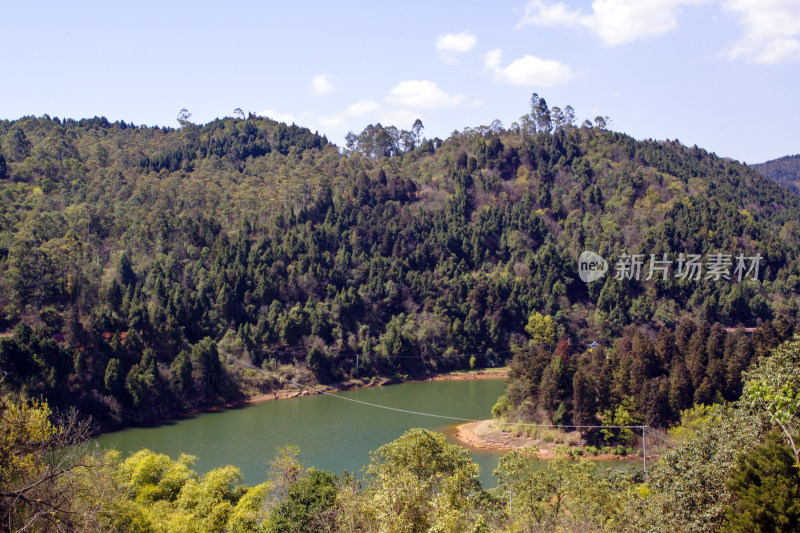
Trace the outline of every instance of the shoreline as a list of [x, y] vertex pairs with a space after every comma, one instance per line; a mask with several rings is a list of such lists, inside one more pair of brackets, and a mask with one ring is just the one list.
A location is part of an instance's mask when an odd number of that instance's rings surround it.
[[265, 393], [261, 393], [215, 405], [203, 407], [199, 407], [176, 413], [168, 417], [139, 424], [128, 424], [117, 427], [101, 427], [93, 436], [107, 433], [111, 433], [134, 427], [146, 427], [158, 425], [174, 420], [193, 416], [204, 413], [218, 412], [223, 410], [241, 408], [251, 404], [269, 401], [285, 400], [299, 397], [367, 388], [378, 387], [404, 383], [436, 381], [452, 381], [498, 379], [507, 379], [509, 367], [493, 368], [466, 371], [458, 370], [421, 378], [412, 378], [401, 380], [386, 378], [379, 378], [374, 381], [368, 380], [353, 380], [326, 385], [309, 385], [303, 390], [284, 388]]
[[305, 396], [344, 391], [386, 386], [404, 383], [427, 382], [480, 380], [495, 379], [508, 379], [508, 367], [485, 369], [473, 371], [454, 371], [435, 375], [425, 378], [411, 378], [404, 380], [381, 378], [373, 382], [352, 380], [323, 386], [319, 385], [310, 385], [305, 390], [287, 389], [281, 389], [271, 392], [254, 395], [226, 404], [220, 408], [236, 407], [248, 404], [288, 399]]
[[[540, 439], [535, 439], [528, 436], [518, 436], [502, 430], [496, 427], [497, 421], [490, 419], [472, 422], [457, 425], [452, 436], [460, 445], [479, 450], [492, 450], [500, 452], [507, 452], [534, 446], [538, 446], [537, 458], [541, 460], [551, 460], [555, 458], [555, 443], [542, 443]], [[641, 458], [641, 450], [634, 450], [634, 453], [627, 455], [606, 454], [588, 455], [582, 455], [583, 458], [600, 461], [629, 461]], [[568, 446], [572, 449], [583, 449], [583, 446]], [[648, 455], [648, 459], [656, 457]]]

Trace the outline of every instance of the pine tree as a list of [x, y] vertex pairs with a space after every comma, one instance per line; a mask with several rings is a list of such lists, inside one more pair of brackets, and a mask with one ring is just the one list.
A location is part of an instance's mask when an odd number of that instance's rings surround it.
[[655, 377], [660, 374], [659, 362], [656, 356], [654, 348], [650, 340], [637, 330], [632, 340], [631, 347], [631, 358], [632, 362], [630, 386], [632, 390], [640, 390], [644, 385], [646, 381]]
[[714, 397], [714, 390], [710, 380], [708, 377], [704, 377], [699, 386], [695, 391], [694, 396], [694, 403], [706, 405], [713, 403]]
[[553, 357], [550, 363], [543, 373], [541, 382], [539, 388], [539, 403], [548, 413], [552, 417], [556, 410], [564, 395], [565, 389], [564, 385], [565, 373], [563, 360], [559, 357]]
[[658, 333], [654, 344], [656, 352], [659, 358], [662, 369], [667, 369], [671, 368], [673, 359], [678, 353], [678, 349], [675, 340], [675, 335], [673, 331], [666, 327], [662, 327]]
[[670, 373], [669, 396], [669, 404], [672, 412], [677, 415], [683, 410], [691, 407], [693, 402], [694, 392], [692, 385], [690, 373], [681, 359], [677, 358], [673, 361], [673, 365]]
[[592, 381], [583, 369], [579, 369], [575, 374], [573, 378], [573, 420], [575, 425], [592, 425], [596, 422], [595, 417], [597, 410], [596, 401], [594, 391], [594, 385]]
[[746, 336], [742, 330], [738, 330], [728, 337], [731, 345], [730, 354], [726, 355], [725, 359], [726, 397], [729, 400], [734, 400], [740, 396], [742, 389], [742, 372], [747, 369], [754, 357], [754, 350], [750, 339]]
[[707, 323], [702, 323], [693, 334], [690, 339], [685, 354], [685, 360], [692, 379], [692, 383], [695, 388], [699, 388], [705, 376], [705, 371], [708, 360], [706, 350], [706, 344], [710, 328]]
[[188, 353], [183, 349], [174, 359], [170, 366], [170, 387], [175, 395], [180, 398], [185, 398], [187, 394], [191, 391], [192, 385], [192, 365]]
[[669, 398], [670, 387], [669, 381], [665, 376], [649, 381], [646, 386], [644, 393], [640, 402], [643, 408], [646, 424], [655, 427], [663, 427], [670, 420], [671, 412]]
[[682, 319], [679, 323], [675, 331], [675, 341], [679, 352], [685, 355], [688, 352], [689, 342], [696, 329], [695, 323], [689, 319]]
[[124, 385], [123, 381], [122, 372], [120, 365], [120, 361], [115, 358], [111, 358], [106, 367], [104, 379], [104, 384], [107, 391], [116, 396], [122, 391]]

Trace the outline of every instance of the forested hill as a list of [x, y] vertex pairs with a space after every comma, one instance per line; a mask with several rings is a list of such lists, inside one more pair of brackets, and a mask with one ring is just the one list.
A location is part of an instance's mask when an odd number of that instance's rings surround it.
[[800, 194], [800, 154], [794, 155], [786, 156], [773, 160], [758, 164], [752, 165], [758, 172], [776, 182], [786, 187], [796, 194]]
[[[0, 312], [2, 387], [29, 395], [43, 395], [56, 405], [74, 405], [109, 423], [164, 416], [177, 409], [217, 402], [279, 385], [281, 379], [332, 381], [358, 376], [410, 374], [500, 363], [529, 342], [529, 317], [552, 317], [555, 338], [568, 339], [573, 353], [592, 340], [609, 346], [631, 324], [648, 336], [687, 317], [702, 323], [753, 326], [779, 318], [791, 324], [798, 318], [800, 199], [747, 167], [674, 142], [641, 141], [587, 122], [581, 127], [541, 106], [506, 130], [499, 124], [456, 132], [444, 141], [376, 124], [351, 137], [346, 151], [308, 130], [253, 116], [173, 129], [142, 127], [98, 118], [76, 121], [45, 117], [0, 122]], [[614, 280], [614, 264], [622, 254], [681, 254], [731, 254], [733, 280], [698, 279]], [[610, 271], [604, 278], [587, 285], [578, 278], [577, 258], [582, 250], [593, 250], [609, 261]], [[762, 256], [758, 279], [735, 280], [736, 256]]]

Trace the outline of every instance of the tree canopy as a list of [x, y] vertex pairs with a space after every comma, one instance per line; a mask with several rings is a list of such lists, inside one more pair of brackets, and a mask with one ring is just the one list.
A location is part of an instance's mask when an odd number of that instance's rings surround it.
[[[0, 122], [0, 147], [6, 166], [0, 189], [0, 356], [6, 374], [3, 389], [75, 407], [109, 427], [270, 390], [287, 379], [337, 381], [355, 377], [423, 375], [455, 368], [501, 364], [515, 357], [532, 359], [530, 387], [542, 386], [538, 368], [548, 376], [546, 407], [570, 420], [576, 359], [593, 340], [608, 351], [622, 337], [631, 338], [635, 357], [615, 350], [608, 369], [598, 360], [604, 387], [615, 377], [613, 399], [648, 384], [637, 404], [646, 420], [674, 420], [688, 402], [732, 398], [740, 384], [738, 374], [753, 358], [743, 339], [738, 353], [716, 329], [711, 350], [697, 345], [677, 359], [650, 346], [661, 329], [676, 330], [684, 319], [709, 328], [761, 327], [777, 343], [798, 320], [800, 199], [741, 164], [675, 141], [637, 140], [609, 129], [605, 120], [578, 126], [571, 106], [555, 108], [536, 94], [529, 112], [507, 128], [498, 122], [454, 132], [448, 139], [424, 139], [421, 120], [409, 132], [376, 123], [353, 137], [352, 146], [342, 150], [311, 130], [244, 113], [205, 124], [186, 123], [179, 129], [148, 127], [99, 117], [77, 120], [45, 116]], [[730, 255], [730, 278], [659, 276], [617, 280], [615, 265], [622, 256], [664, 257], [677, 261], [679, 253], [701, 256]], [[605, 277], [586, 285], [576, 276], [580, 251], [593, 250], [612, 266]], [[594, 380], [580, 378], [578, 394], [586, 419], [614, 406], [600, 399], [597, 412], [589, 415]], [[737, 257], [760, 257], [759, 270], [739, 280], [734, 273]], [[541, 342], [561, 363], [529, 354]], [[529, 324], [537, 334], [531, 348]]]

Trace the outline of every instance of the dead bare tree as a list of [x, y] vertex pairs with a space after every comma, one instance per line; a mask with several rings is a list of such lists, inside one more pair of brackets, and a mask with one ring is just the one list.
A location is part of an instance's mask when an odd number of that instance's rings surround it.
[[15, 401], [8, 398], [0, 398], [0, 524], [0, 528], [9, 531], [101, 531], [101, 516], [108, 507], [113, 485], [108, 471], [95, 444], [90, 443], [91, 421], [79, 417], [75, 409], [53, 416], [46, 403], [39, 402]]

